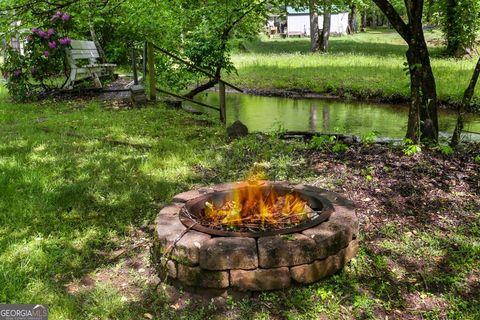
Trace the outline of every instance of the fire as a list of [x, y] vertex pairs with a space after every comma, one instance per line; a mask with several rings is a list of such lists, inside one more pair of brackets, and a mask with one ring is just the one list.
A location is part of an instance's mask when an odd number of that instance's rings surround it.
[[240, 227], [249, 228], [280, 228], [298, 224], [307, 219], [312, 211], [306, 202], [295, 192], [279, 195], [274, 187], [270, 187], [265, 193], [265, 187], [251, 186], [236, 189], [231, 198], [225, 200], [221, 205], [217, 207], [213, 204], [208, 202], [205, 204], [204, 217], [208, 220], [208, 224], [213, 227], [223, 226], [231, 228], [236, 228]]

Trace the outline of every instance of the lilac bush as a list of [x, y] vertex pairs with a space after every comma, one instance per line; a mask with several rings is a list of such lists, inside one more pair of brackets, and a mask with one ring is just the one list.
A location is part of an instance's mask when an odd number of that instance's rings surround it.
[[40, 92], [50, 90], [59, 84], [59, 76], [65, 74], [65, 49], [70, 45], [71, 40], [68, 36], [68, 31], [71, 27], [71, 16], [65, 13], [57, 12], [43, 26], [31, 28], [31, 32], [25, 38], [24, 54], [9, 48], [5, 63], [1, 68], [3, 76], [7, 81], [7, 88], [11, 96], [16, 100], [23, 100], [34, 99]]

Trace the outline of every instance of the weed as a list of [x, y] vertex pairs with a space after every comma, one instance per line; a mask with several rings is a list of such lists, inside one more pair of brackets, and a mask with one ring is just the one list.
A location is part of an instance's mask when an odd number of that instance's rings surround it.
[[402, 150], [403, 152], [406, 156], [412, 156], [421, 152], [421, 148], [420, 145], [416, 144], [414, 144], [412, 140], [407, 138], [406, 138], [403, 140], [404, 146]]
[[363, 145], [367, 145], [374, 144], [376, 141], [378, 137], [378, 132], [376, 131], [372, 131], [367, 134], [361, 137], [361, 142]]

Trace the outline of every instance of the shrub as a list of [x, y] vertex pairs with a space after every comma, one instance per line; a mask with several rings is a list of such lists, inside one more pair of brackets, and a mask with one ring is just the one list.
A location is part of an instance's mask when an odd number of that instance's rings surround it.
[[71, 40], [66, 34], [71, 25], [71, 18], [68, 14], [57, 12], [51, 17], [49, 21], [39, 28], [32, 28], [30, 33], [25, 37], [26, 42], [23, 56], [19, 51], [9, 48], [7, 52], [7, 59], [1, 69], [4, 77], [7, 81], [6, 87], [13, 99], [21, 101], [34, 99], [38, 94], [42, 90], [46, 91], [58, 86], [58, 76], [65, 71], [65, 48], [69, 46]]

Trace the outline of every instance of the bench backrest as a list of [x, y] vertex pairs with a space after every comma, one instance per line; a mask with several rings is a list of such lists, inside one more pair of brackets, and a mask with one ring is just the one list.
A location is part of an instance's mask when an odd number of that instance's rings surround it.
[[71, 48], [67, 49], [67, 55], [71, 63], [75, 64], [76, 60], [88, 59], [91, 63], [95, 63], [97, 58], [99, 58], [99, 54], [94, 42], [93, 41], [75, 40], [71, 40], [71, 45], [70, 43]]

